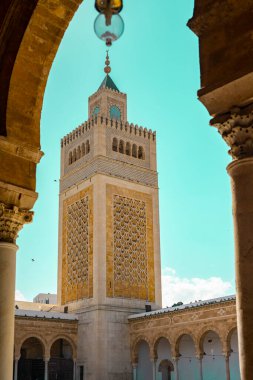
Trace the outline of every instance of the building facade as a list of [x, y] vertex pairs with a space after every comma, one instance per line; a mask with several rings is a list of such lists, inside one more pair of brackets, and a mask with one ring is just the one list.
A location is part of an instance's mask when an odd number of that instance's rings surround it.
[[156, 133], [127, 122], [127, 95], [121, 92], [107, 74], [99, 89], [90, 97], [88, 103], [89, 119], [61, 140], [61, 167], [59, 209], [58, 296], [57, 305], [17, 303], [16, 317], [14, 378], [20, 380], [53, 380], [57, 379], [68, 380], [170, 380], [239, 380], [235, 301], [234, 297], [161, 310], [161, 278], [158, 183], [156, 159]]

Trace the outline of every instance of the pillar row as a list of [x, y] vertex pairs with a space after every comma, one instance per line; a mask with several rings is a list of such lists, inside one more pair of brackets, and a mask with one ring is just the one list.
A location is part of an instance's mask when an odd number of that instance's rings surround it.
[[9, 380], [13, 380], [13, 358], [14, 336], [14, 318], [15, 296], [16, 255], [17, 245], [15, 244], [18, 233], [22, 228], [25, 223], [31, 222], [33, 213], [26, 210], [19, 209], [18, 207], [13, 207], [0, 203], [0, 290], [0, 327], [0, 379]]

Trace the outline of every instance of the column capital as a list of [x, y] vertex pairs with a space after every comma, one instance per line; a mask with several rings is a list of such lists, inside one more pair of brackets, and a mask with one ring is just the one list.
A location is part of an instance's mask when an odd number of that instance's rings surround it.
[[23, 225], [31, 222], [33, 218], [34, 213], [28, 210], [21, 209], [16, 206], [10, 206], [0, 202], [0, 242], [15, 243], [18, 236], [19, 231], [22, 229]]
[[228, 152], [234, 159], [241, 159], [251, 157], [253, 157], [253, 102], [249, 105], [244, 107], [235, 107], [227, 113], [217, 116], [211, 120], [210, 124], [217, 128], [222, 137], [230, 148]]

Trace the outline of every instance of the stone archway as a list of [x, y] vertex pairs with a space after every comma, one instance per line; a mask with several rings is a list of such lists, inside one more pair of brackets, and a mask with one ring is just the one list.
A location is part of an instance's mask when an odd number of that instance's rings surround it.
[[158, 369], [158, 380], [171, 380], [171, 373], [174, 372], [174, 367], [171, 361], [170, 361], [166, 359], [160, 362]]
[[44, 380], [44, 373], [45, 369], [44, 358], [44, 348], [42, 342], [38, 338], [34, 337], [30, 337], [25, 340], [22, 344], [20, 351], [20, 358], [18, 362], [18, 377], [17, 375], [18, 380]]
[[50, 359], [48, 365], [48, 379], [51, 380], [61, 379], [62, 380], [73, 380], [74, 365], [73, 356], [73, 349], [70, 343], [66, 339], [60, 338], [55, 340], [51, 347], [50, 352]]
[[0, 299], [0, 323], [2, 330], [0, 342], [0, 378], [11, 380], [13, 371], [14, 312], [16, 246], [15, 242], [19, 232], [25, 223], [31, 222], [33, 214], [29, 212], [33, 207], [37, 198], [36, 187], [36, 167], [43, 154], [40, 149], [40, 117], [44, 93], [50, 69], [63, 35], [82, 0], [33, 0], [22, 2], [15, 0], [4, 0], [1, 5], [0, 26], [1, 31], [0, 38], [0, 101], [0, 210], [0, 286], [1, 290]]

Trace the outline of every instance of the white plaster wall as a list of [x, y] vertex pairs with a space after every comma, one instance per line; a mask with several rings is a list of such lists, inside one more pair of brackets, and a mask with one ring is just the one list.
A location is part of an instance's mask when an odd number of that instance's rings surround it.
[[152, 364], [150, 360], [150, 354], [148, 345], [145, 341], [141, 341], [139, 345], [138, 354], [138, 359], [137, 376], [137, 380], [152, 380], [153, 378], [152, 368]]
[[205, 354], [203, 358], [203, 380], [226, 380], [226, 373], [225, 358], [222, 352], [222, 348], [220, 340], [217, 334], [211, 331], [206, 335], [204, 340], [203, 347]]
[[181, 355], [178, 362], [178, 367], [180, 378], [180, 379], [185, 380], [183, 379], [192, 380], [199, 380], [200, 378], [200, 368], [198, 359], [196, 357], [195, 349], [193, 340], [192, 339], [189, 335], [183, 335], [181, 339], [180, 338], [179, 349], [180, 355]]
[[230, 380], [239, 380], [241, 379], [240, 375], [239, 364], [238, 345], [238, 340], [237, 331], [235, 330], [232, 335], [231, 338], [231, 349], [232, 351], [229, 359], [230, 367]]

